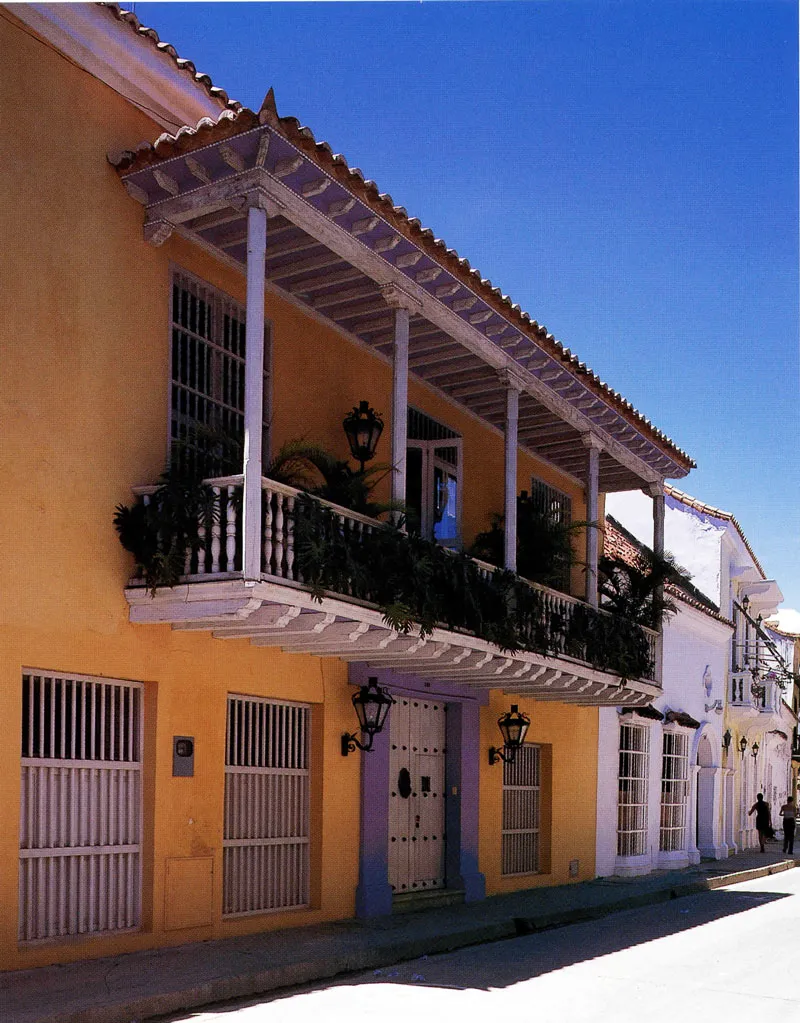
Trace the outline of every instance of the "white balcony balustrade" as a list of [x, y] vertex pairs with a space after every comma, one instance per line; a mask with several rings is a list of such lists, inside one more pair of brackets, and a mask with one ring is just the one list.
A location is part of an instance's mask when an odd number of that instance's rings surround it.
[[[142, 580], [131, 580], [127, 593], [134, 621], [171, 621], [175, 628], [209, 629], [221, 638], [250, 638], [254, 643], [362, 661], [480, 685], [542, 693], [542, 698], [563, 699], [569, 695], [584, 703], [646, 703], [660, 690], [657, 677], [621, 678], [610, 670], [595, 668], [588, 654], [589, 633], [596, 633], [625, 627], [617, 617], [566, 594], [521, 579], [537, 597], [529, 618], [530, 642], [512, 655], [456, 626], [437, 627], [430, 637], [395, 632], [385, 622], [368, 581], [339, 574], [334, 588], [325, 588], [321, 603], [319, 588], [303, 577], [303, 551], [298, 549], [299, 508], [309, 497], [293, 487], [263, 477], [262, 486], [261, 581], [247, 582], [242, 572], [242, 474], [205, 480], [210, 492], [209, 507], [200, 529], [198, 549], [186, 555], [185, 574], [177, 588], [160, 590], [151, 598]], [[306, 541], [321, 529], [351, 552], [386, 525], [377, 520], [314, 497], [315, 504], [330, 513], [305, 530]], [[657, 632], [631, 624], [644, 637], [650, 665], [657, 665]], [[489, 581], [497, 570], [494, 565], [470, 559], [481, 577]], [[157, 488], [140, 486], [134, 492], [147, 503]], [[657, 668], [641, 675], [656, 676]]]

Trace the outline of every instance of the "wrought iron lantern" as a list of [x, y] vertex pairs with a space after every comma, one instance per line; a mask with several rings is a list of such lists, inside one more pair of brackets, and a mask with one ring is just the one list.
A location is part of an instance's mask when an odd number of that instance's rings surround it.
[[530, 725], [530, 718], [524, 713], [519, 711], [518, 705], [511, 705], [511, 710], [502, 715], [498, 720], [498, 725], [504, 741], [503, 747], [497, 748], [492, 746], [489, 750], [489, 764], [493, 765], [499, 760], [509, 763], [513, 763], [516, 751], [523, 745]]
[[359, 688], [352, 698], [353, 705], [357, 715], [361, 732], [367, 736], [367, 742], [361, 743], [356, 734], [346, 733], [342, 734], [341, 747], [342, 756], [346, 756], [357, 748], [365, 752], [372, 750], [374, 736], [382, 731], [390, 708], [394, 702], [393, 697], [377, 684], [377, 677], [369, 677], [367, 685]]
[[759, 744], [756, 740], [752, 746], [751, 755], [754, 759], [757, 758], [759, 750]]
[[739, 741], [739, 747], [742, 759], [743, 759], [745, 751], [748, 745], [748, 741], [746, 737], [742, 736]]
[[384, 427], [382, 415], [374, 410], [367, 401], [362, 400], [359, 405], [354, 407], [344, 418], [343, 425], [353, 457], [359, 461], [362, 473], [365, 463], [374, 457], [378, 442]]
[[722, 737], [722, 744], [723, 748], [726, 753], [729, 751], [732, 739], [732, 734], [730, 729], [726, 729], [726, 730]]
[[750, 601], [749, 597], [746, 593], [741, 600], [740, 605], [743, 611], [747, 613], [749, 609]]

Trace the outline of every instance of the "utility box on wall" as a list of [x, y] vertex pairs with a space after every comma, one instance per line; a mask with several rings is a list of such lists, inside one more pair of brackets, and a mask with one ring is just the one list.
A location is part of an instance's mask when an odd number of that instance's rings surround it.
[[173, 736], [173, 777], [193, 777], [194, 773], [194, 737], [184, 736]]

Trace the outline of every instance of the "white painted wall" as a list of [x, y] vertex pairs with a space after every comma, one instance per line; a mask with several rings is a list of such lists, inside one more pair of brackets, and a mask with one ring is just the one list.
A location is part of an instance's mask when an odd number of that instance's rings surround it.
[[700, 859], [695, 840], [696, 833], [695, 814], [698, 772], [694, 769], [701, 736], [707, 735], [711, 752], [713, 772], [703, 783], [704, 787], [711, 785], [714, 791], [711, 828], [713, 835], [712, 847], [703, 849], [703, 854], [722, 858], [729, 854], [722, 834], [722, 735], [725, 729], [724, 714], [715, 709], [716, 700], [724, 708], [731, 627], [679, 601], [679, 612], [667, 621], [664, 631], [664, 653], [663, 694], [652, 704], [665, 715], [669, 710], [686, 712], [701, 723], [701, 729], [689, 729], [690, 790], [688, 799], [689, 823], [685, 847], [680, 853], [659, 854], [662, 737], [665, 723], [627, 715], [623, 718], [650, 727], [650, 778], [647, 855], [627, 862], [617, 858], [617, 784], [620, 716], [615, 709], [601, 709], [599, 719], [596, 870], [599, 875], [646, 873], [660, 867], [685, 866]]
[[[720, 602], [722, 561], [721, 552], [722, 535], [727, 531], [724, 523], [691, 509], [667, 495], [665, 502], [665, 550], [672, 554], [680, 566], [689, 572], [693, 584], [715, 604]], [[608, 494], [606, 498], [606, 512], [615, 518], [643, 543], [652, 548], [653, 540], [652, 499], [639, 491]]]

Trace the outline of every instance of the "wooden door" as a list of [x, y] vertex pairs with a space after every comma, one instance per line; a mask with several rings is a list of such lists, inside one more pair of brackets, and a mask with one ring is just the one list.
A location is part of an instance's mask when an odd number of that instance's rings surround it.
[[445, 706], [439, 701], [399, 697], [390, 713], [390, 746], [389, 880], [395, 893], [402, 894], [445, 887]]

